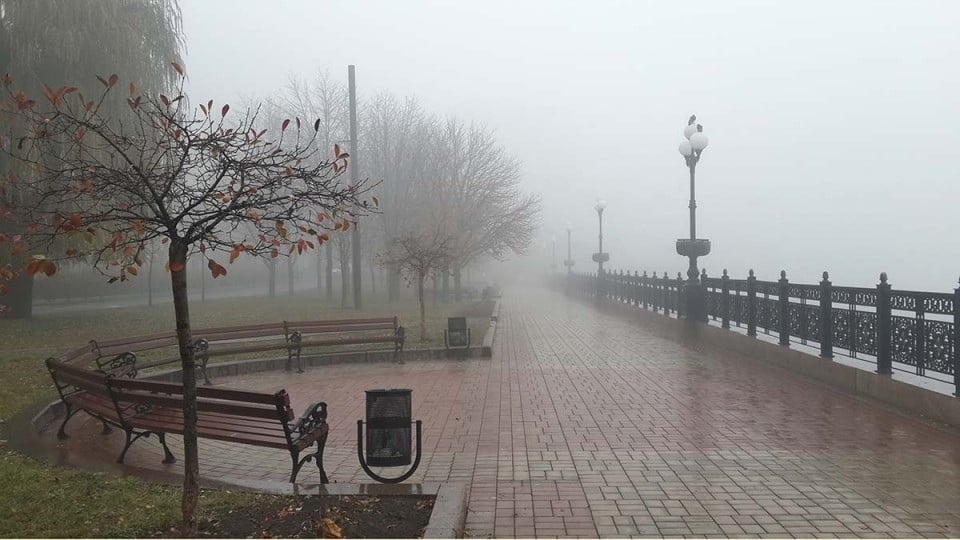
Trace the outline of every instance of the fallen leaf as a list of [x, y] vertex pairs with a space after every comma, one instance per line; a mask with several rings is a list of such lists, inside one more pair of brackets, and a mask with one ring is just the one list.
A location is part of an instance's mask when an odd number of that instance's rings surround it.
[[340, 527], [330, 518], [324, 518], [321, 522], [320, 532], [324, 538], [335, 538], [337, 539], [342, 538], [342, 532]]

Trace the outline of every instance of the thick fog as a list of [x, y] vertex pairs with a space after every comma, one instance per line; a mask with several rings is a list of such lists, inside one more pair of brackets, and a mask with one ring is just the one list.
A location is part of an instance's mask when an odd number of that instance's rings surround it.
[[429, 111], [485, 123], [522, 163], [525, 188], [544, 195], [541, 237], [531, 250], [531, 266], [548, 270], [555, 236], [558, 262], [566, 256], [566, 222], [571, 223], [576, 270], [596, 270], [589, 257], [597, 245], [596, 197], [605, 197], [604, 244], [612, 269], [685, 271], [686, 261], [674, 253], [674, 239], [688, 236], [688, 172], [677, 149], [688, 116], [696, 114], [710, 140], [697, 169], [698, 236], [712, 239], [713, 253], [699, 262], [713, 276], [725, 268], [739, 278], [753, 267], [761, 279], [773, 279], [782, 268], [794, 282], [815, 282], [826, 269], [837, 285], [873, 285], [882, 270], [896, 288], [952, 291], [960, 274], [960, 253], [951, 232], [957, 230], [960, 165], [955, 156], [960, 145], [960, 74], [954, 65], [960, 54], [960, 4], [953, 2], [768, 2], [589, 2], [293, 1], [189, 0], [182, 3], [189, 93], [196, 99], [235, 102], [248, 95], [267, 95], [283, 86], [289, 76], [326, 71], [346, 82], [347, 63], [356, 65], [360, 99], [382, 92], [417, 96]]

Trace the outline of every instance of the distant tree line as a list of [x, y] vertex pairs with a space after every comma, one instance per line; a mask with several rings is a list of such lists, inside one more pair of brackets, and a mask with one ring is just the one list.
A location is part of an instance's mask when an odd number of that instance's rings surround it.
[[[442, 298], [454, 297], [460, 300], [463, 269], [486, 259], [499, 259], [510, 253], [522, 254], [530, 244], [539, 220], [540, 196], [522, 192], [520, 162], [499, 144], [492, 129], [454, 117], [444, 118], [426, 111], [415, 97], [400, 97], [384, 92], [359, 101], [359, 176], [377, 184], [371, 189], [379, 204], [379, 213], [360, 221], [361, 244], [371, 287], [376, 292], [378, 269], [385, 269], [388, 299], [397, 299], [404, 276], [422, 295], [425, 278], [440, 282]], [[270, 109], [320, 119], [320, 135], [329, 146], [349, 139], [347, 87], [324, 71], [310, 79], [293, 76], [279, 95], [267, 101]], [[337, 235], [327, 248], [323, 278], [326, 294], [333, 295], [333, 263], [340, 264], [341, 300], [346, 305], [350, 278], [349, 235]]]

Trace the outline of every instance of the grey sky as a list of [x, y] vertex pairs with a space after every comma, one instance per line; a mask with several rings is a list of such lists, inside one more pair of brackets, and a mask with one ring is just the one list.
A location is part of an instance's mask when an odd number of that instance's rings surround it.
[[[596, 250], [596, 196], [606, 197], [605, 243], [613, 268], [684, 271], [686, 262], [674, 253], [673, 240], [687, 235], [687, 172], [677, 148], [688, 115], [697, 114], [711, 140], [698, 168], [698, 234], [713, 240], [713, 253], [701, 262], [713, 276], [726, 266], [737, 277], [753, 266], [762, 279], [773, 279], [782, 267], [794, 281], [814, 282], [825, 268], [836, 284], [873, 285], [880, 270], [887, 271], [894, 287], [951, 290], [960, 274], [960, 249], [950, 231], [958, 230], [960, 115], [960, 78], [955, 62], [960, 55], [960, 3], [947, 1], [743, 2], [582, 2], [298, 1], [182, 0], [190, 91], [195, 98], [235, 102], [242, 94], [267, 94], [281, 87], [290, 73], [307, 76], [324, 69], [345, 81], [347, 64], [356, 63], [360, 93], [415, 94], [429, 111], [486, 123], [524, 164], [525, 186], [544, 195], [543, 242], [556, 234], [559, 260], [565, 253], [565, 221], [572, 222], [577, 270], [592, 269], [589, 254]], [[548, 255], [542, 242], [531, 251], [542, 258]]]

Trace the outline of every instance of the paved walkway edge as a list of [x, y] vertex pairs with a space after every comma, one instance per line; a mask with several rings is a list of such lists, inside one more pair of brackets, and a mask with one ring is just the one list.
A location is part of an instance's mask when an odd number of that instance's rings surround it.
[[800, 351], [762, 341], [723, 329], [677, 319], [627, 305], [610, 302], [602, 306], [603, 310], [632, 318], [648, 330], [662, 337], [678, 342], [695, 351], [706, 354], [722, 351], [735, 354], [746, 361], [759, 362], [772, 365], [818, 380], [843, 391], [875, 400], [913, 414], [960, 429], [960, 398], [945, 395], [882, 375], [845, 365]]

